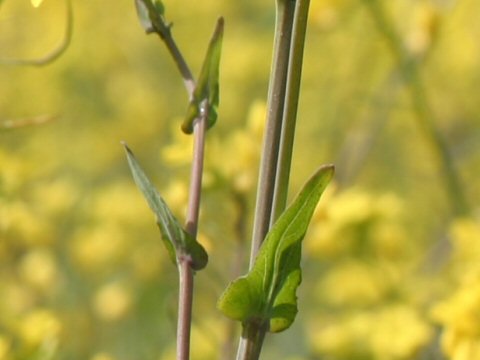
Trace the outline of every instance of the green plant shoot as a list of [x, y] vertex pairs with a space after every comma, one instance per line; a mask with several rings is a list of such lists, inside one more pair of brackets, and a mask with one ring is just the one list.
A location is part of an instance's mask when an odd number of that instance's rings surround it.
[[219, 18], [215, 29], [211, 39], [193, 95], [187, 110], [187, 114], [182, 126], [182, 131], [188, 134], [193, 133], [193, 123], [202, 113], [202, 111], [207, 111], [207, 120], [208, 128], [210, 128], [215, 124], [217, 117], [217, 110], [219, 102], [219, 69], [222, 43], [224, 28], [224, 22], [223, 18]]
[[208, 256], [204, 248], [189, 234], [184, 230], [154, 186], [147, 177], [134, 156], [132, 152], [124, 142], [123, 144], [126, 152], [127, 158], [135, 183], [144, 196], [149, 206], [154, 213], [164, 242], [169, 254], [170, 258], [174, 264], [177, 264], [181, 258], [189, 258], [193, 270], [201, 270], [208, 264]]
[[222, 294], [216, 306], [229, 318], [240, 321], [245, 324], [250, 322], [261, 323], [269, 322], [269, 332], [280, 332], [290, 327], [294, 320], [298, 310], [297, 305], [296, 290], [301, 281], [301, 270], [300, 266], [301, 250], [301, 244], [316, 206], [324, 190], [333, 176], [334, 168], [331, 164], [320, 168], [308, 181], [292, 203], [279, 218], [267, 235], [260, 249], [253, 266], [249, 273], [233, 281]]
[[135, 4], [139, 20], [142, 26], [147, 33], [153, 32], [157, 32], [161, 36], [163, 36], [165, 31], [168, 29], [168, 25], [165, 22], [164, 17], [165, 9], [163, 3], [159, 0], [135, 0]]

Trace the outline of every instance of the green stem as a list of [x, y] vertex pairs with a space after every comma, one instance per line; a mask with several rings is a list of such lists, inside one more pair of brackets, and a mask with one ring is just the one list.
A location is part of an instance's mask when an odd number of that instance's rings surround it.
[[272, 226], [276, 220], [286, 208], [294, 140], [301, 79], [307, 22], [310, 0], [297, 0], [293, 29], [287, 81], [283, 123], [275, 187], [275, 194], [273, 202], [270, 226]]
[[[186, 219], [186, 231], [195, 238], [197, 236], [201, 195], [201, 190], [203, 171], [205, 143], [205, 138], [207, 129], [208, 109], [208, 103], [205, 99], [201, 105], [200, 116], [194, 120], [193, 131], [194, 140], [188, 205]], [[177, 360], [188, 360], [190, 357], [190, 340], [192, 315], [194, 280], [194, 273], [191, 267], [191, 259], [183, 258], [179, 260], [178, 268], [179, 274], [179, 300], [177, 326]], [[155, 28], [157, 33], [164, 42], [180, 72], [190, 99], [192, 99], [196, 84], [196, 82], [184, 58], [171, 34], [170, 27], [164, 24], [163, 20], [158, 17]]]
[[[251, 268], [260, 247], [267, 233], [280, 214], [284, 211], [286, 204], [292, 155], [301, 76], [309, 0], [277, 0], [277, 14], [272, 72], [269, 89], [267, 122], [260, 171], [250, 262]], [[258, 360], [269, 323], [260, 324], [253, 322], [244, 323], [241, 338], [237, 354], [237, 360]]]
[[192, 313], [193, 293], [194, 283], [193, 272], [189, 259], [181, 259], [178, 264], [179, 278], [179, 297], [177, 327], [177, 360], [188, 360], [190, 351], [190, 330], [192, 318]]
[[252, 266], [259, 248], [269, 229], [270, 225], [276, 178], [278, 158], [284, 108], [284, 100], [285, 96], [292, 30], [295, 6], [295, 2], [290, 0], [277, 0], [275, 40], [273, 59], [268, 98], [268, 109], [261, 161], [253, 232], [250, 259], [250, 267]]
[[253, 322], [242, 324], [242, 334], [237, 354], [236, 360], [248, 360], [259, 359], [260, 354], [265, 336], [267, 330], [266, 325], [261, 325]]
[[378, 29], [384, 36], [393, 54], [398, 62], [406, 84], [410, 92], [411, 100], [418, 124], [425, 138], [433, 152], [440, 170], [443, 175], [444, 187], [452, 207], [453, 212], [455, 216], [460, 216], [467, 215], [470, 211], [469, 205], [464, 192], [459, 175], [455, 168], [454, 163], [445, 140], [435, 124], [435, 117], [429, 103], [425, 88], [419, 72], [418, 65], [407, 53], [403, 47], [401, 39], [395, 30], [382, 5], [378, 0], [364, 0], [375, 22]]
[[195, 89], [196, 83], [194, 78], [185, 60], [171, 34], [170, 28], [167, 28], [167, 30], [164, 34], [160, 36], [164, 42], [171, 55], [174, 60], [177, 67], [180, 72], [190, 99], [193, 97], [193, 93]]
[[149, 15], [149, 20], [151, 24], [151, 28], [146, 29], [148, 34], [155, 33], [159, 36], [166, 46], [176, 65], [181, 74], [183, 80], [191, 100], [196, 84], [195, 80], [190, 70], [171, 33], [171, 25], [166, 23], [163, 15], [159, 14], [155, 6], [151, 0], [146, 0], [148, 1], [140, 0], [141, 6], [145, 6]]
[[[205, 142], [205, 137], [207, 129], [208, 105], [205, 100], [201, 105], [203, 115], [194, 122], [194, 137], [193, 156], [190, 181], [189, 199], [188, 204], [186, 220], [186, 231], [195, 238], [197, 236], [200, 204], [201, 198], [201, 189], [203, 170]], [[194, 273], [191, 267], [191, 259], [180, 259], [178, 266], [179, 274], [179, 299], [177, 331], [177, 360], [188, 360], [190, 353], [190, 339], [192, 316], [194, 277]]]

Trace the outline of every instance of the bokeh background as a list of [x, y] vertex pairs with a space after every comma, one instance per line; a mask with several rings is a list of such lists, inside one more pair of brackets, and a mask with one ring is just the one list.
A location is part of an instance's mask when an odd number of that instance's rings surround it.
[[[303, 282], [299, 291], [299, 316], [291, 329], [266, 339], [264, 359], [387, 360], [480, 360], [480, 223], [478, 214], [480, 157], [480, 51], [479, 0], [312, 0], [291, 185], [293, 195], [313, 170], [324, 162], [336, 164], [337, 177], [322, 199], [304, 244]], [[41, 67], [14, 65], [15, 59], [40, 59], [61, 44], [67, 22], [65, 1], [46, 0], [36, 9], [29, 0], [2, 0], [0, 10], [0, 359], [174, 360], [177, 275], [162, 246], [154, 220], [130, 176], [120, 141], [126, 140], [179, 218], [184, 219], [192, 139], [179, 131], [188, 98], [176, 69], [158, 37], [145, 35], [136, 17], [133, 1], [73, 1], [73, 35], [68, 49], [55, 61]], [[173, 22], [173, 34], [194, 73], [198, 73], [217, 16], [224, 15], [226, 24], [221, 71], [221, 99], [218, 124], [208, 133], [207, 158], [199, 238], [211, 254], [209, 267], [196, 275], [192, 359], [232, 359], [239, 329], [215, 310], [216, 299], [232, 277], [245, 271], [265, 110], [275, 16], [274, 1], [198, 1], [165, 0], [167, 19]], [[439, 148], [426, 129], [433, 129], [447, 149], [459, 187], [447, 188], [445, 180], [449, 175], [439, 160]]]

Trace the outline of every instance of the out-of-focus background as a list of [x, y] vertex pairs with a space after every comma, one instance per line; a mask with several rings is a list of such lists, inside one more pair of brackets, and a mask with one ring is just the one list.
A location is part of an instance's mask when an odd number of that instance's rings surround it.
[[[480, 359], [480, 223], [478, 217], [480, 152], [480, 2], [476, 0], [312, 0], [291, 185], [293, 195], [313, 170], [323, 163], [336, 163], [337, 177], [323, 198], [305, 241], [303, 282], [299, 291], [299, 316], [290, 330], [266, 340], [264, 358], [349, 360]], [[0, 10], [0, 359], [174, 360], [177, 281], [175, 268], [168, 260], [154, 220], [130, 176], [120, 141], [127, 141], [176, 214], [184, 219], [192, 139], [179, 130], [188, 99], [174, 64], [158, 37], [145, 35], [137, 19], [133, 1], [73, 1], [73, 35], [68, 49], [56, 61], [44, 66], [11, 65], [17, 60], [40, 59], [62, 43], [68, 22], [64, 0], [46, 0], [35, 9], [29, 0], [2, 0]], [[208, 134], [207, 159], [199, 239], [210, 252], [208, 268], [197, 274], [192, 359], [231, 359], [239, 329], [215, 310], [216, 299], [235, 274], [245, 272], [265, 111], [275, 15], [273, 1], [203, 1], [193, 5], [189, 1], [165, 0], [166, 18], [174, 23], [172, 32], [194, 73], [198, 73], [217, 16], [224, 15], [226, 23], [221, 69], [221, 99], [218, 123]], [[450, 162], [441, 161], [446, 148]], [[447, 186], [452, 176], [460, 183]]]

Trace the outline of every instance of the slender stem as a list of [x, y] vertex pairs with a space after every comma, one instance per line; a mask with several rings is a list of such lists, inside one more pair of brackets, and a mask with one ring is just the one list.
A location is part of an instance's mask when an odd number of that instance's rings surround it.
[[301, 80], [304, 48], [310, 0], [297, 0], [293, 28], [290, 57], [286, 90], [286, 96], [284, 110], [284, 115], [277, 171], [275, 187], [275, 194], [272, 208], [271, 227], [285, 209], [287, 199], [293, 149], [296, 122]]
[[[194, 126], [193, 134], [194, 140], [188, 205], [186, 217], [186, 231], [195, 238], [197, 236], [200, 205], [205, 146], [205, 137], [207, 129], [208, 107], [208, 103], [205, 99], [200, 106], [200, 116], [194, 122]], [[185, 258], [181, 258], [178, 265], [179, 275], [179, 299], [177, 333], [177, 360], [188, 360], [190, 356], [190, 339], [192, 316], [194, 277], [194, 273], [191, 267], [191, 259]], [[196, 84], [196, 82], [185, 60], [171, 34], [170, 28], [162, 23], [161, 31], [156, 32], [164, 42], [180, 72], [190, 99], [192, 99]]]
[[[204, 156], [205, 142], [205, 137], [207, 128], [208, 106], [207, 101], [203, 101], [201, 108], [202, 110], [201, 117], [196, 120], [194, 126], [194, 137], [193, 156], [191, 172], [189, 198], [186, 219], [186, 231], [195, 238], [197, 234], [200, 203]], [[194, 284], [193, 273], [191, 266], [191, 259], [187, 258], [181, 258], [178, 265], [179, 273], [179, 302], [178, 315], [177, 338], [177, 360], [188, 360], [190, 348], [190, 334], [192, 317], [193, 293]]]
[[424, 85], [421, 78], [417, 63], [413, 59], [409, 57], [402, 45], [402, 41], [395, 30], [382, 5], [378, 0], [364, 0], [375, 22], [378, 29], [386, 39], [391, 50], [398, 62], [401, 70], [403, 74], [404, 80], [409, 89], [414, 112], [419, 126], [431, 148], [435, 157], [441, 172], [444, 183], [445, 190], [451, 204], [454, 215], [459, 216], [468, 214], [470, 210], [466, 196], [463, 190], [459, 175], [455, 168], [454, 163], [445, 140], [435, 124], [435, 116], [430, 106]]
[[191, 100], [196, 84], [196, 82], [183, 56], [175, 42], [171, 33], [171, 24], [166, 23], [163, 15], [159, 14], [154, 4], [150, 0], [146, 1], [142, 1], [140, 6], [145, 7], [149, 15], [149, 19], [151, 27], [147, 29], [147, 33], [155, 33], [159, 36], [166, 46], [179, 70]]
[[194, 237], [196, 237], [197, 233], [201, 194], [202, 176], [203, 172], [205, 145], [205, 139], [207, 128], [207, 118], [208, 104], [206, 100], [201, 103], [202, 115], [194, 122], [194, 138], [192, 162], [190, 182], [189, 197], [186, 218], [186, 230]]
[[192, 98], [196, 83], [194, 78], [185, 60], [171, 34], [170, 28], [167, 28], [167, 30], [163, 35], [160, 35], [175, 62], [176, 65], [182, 76], [183, 81], [189, 95], [190, 99]]
[[249, 360], [258, 359], [260, 354], [263, 343], [267, 329], [266, 328], [266, 324], [262, 325], [255, 323], [247, 323], [242, 325], [242, 335], [239, 346], [237, 354], [236, 360]]
[[194, 286], [193, 271], [190, 265], [190, 259], [181, 259], [178, 264], [179, 276], [179, 295], [177, 333], [177, 360], [188, 360], [190, 351], [190, 331], [192, 316], [193, 290]]
[[268, 109], [264, 139], [258, 187], [250, 259], [250, 269], [253, 264], [254, 260], [262, 242], [269, 229], [271, 216], [272, 204], [274, 196], [274, 187], [277, 170], [278, 155], [281, 132], [284, 107], [284, 102], [288, 65], [290, 54], [290, 48], [295, 2], [290, 0], [277, 0], [277, 10], [274, 52], [273, 56], [272, 73], [270, 81], [268, 99]]
[[[269, 92], [267, 122], [262, 156], [258, 189], [250, 263], [250, 268], [252, 267], [259, 248], [271, 226], [285, 207], [288, 190], [288, 186], [299, 94], [303, 55], [309, 0], [277, 0], [277, 16], [274, 54]], [[264, 323], [247, 322], [243, 324], [243, 329], [237, 353], [237, 360], [254, 360], [258, 359], [268, 327], [268, 322]]]

